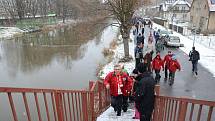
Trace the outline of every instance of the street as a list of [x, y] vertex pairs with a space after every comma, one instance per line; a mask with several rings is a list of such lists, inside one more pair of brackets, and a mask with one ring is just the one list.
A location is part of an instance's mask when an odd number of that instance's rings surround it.
[[187, 55], [182, 51], [180, 49], [172, 48], [165, 48], [165, 49], [162, 53], [161, 51], [161, 55], [163, 58], [169, 49], [170, 51], [171, 49], [172, 53], [176, 54], [178, 60], [181, 65], [181, 71], [179, 72], [177, 71], [176, 73], [174, 86], [170, 87], [167, 82], [166, 84], [163, 80], [164, 76], [164, 72], [161, 73], [162, 77], [160, 82], [161, 90], [161, 94], [163, 94], [169, 96], [183, 96], [190, 97], [198, 99], [211, 100], [215, 100], [215, 89], [214, 87], [215, 83], [215, 79], [211, 73], [209, 71], [199, 64], [198, 67], [198, 76], [196, 77], [192, 75], [192, 65], [190, 61], [188, 61], [189, 59], [188, 55]]
[[[167, 54], [168, 50], [171, 50], [176, 56], [178, 60], [181, 65], [181, 69], [180, 73], [179, 71], [176, 72], [175, 81], [173, 86], [169, 86], [168, 83], [169, 82], [164, 82], [164, 71], [161, 71], [161, 76], [160, 87], [161, 95], [171, 96], [184, 97], [188, 97], [198, 99], [209, 100], [214, 101], [215, 99], [215, 87], [214, 89], [215, 81], [215, 77], [205, 68], [199, 64], [198, 65], [198, 76], [196, 77], [192, 75], [192, 65], [190, 61], [188, 61], [189, 59], [188, 55], [181, 50], [180, 48], [166, 47], [165, 47], [164, 51], [161, 51], [161, 56], [163, 60], [166, 54]], [[148, 37], [149, 34], [151, 30], [147, 27], [145, 27], [145, 43], [147, 43]], [[155, 57], [155, 52], [154, 55]]]

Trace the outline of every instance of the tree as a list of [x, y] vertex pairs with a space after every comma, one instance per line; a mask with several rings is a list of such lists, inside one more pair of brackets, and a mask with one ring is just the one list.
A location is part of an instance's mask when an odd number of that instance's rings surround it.
[[107, 6], [108, 4], [108, 9], [112, 14], [118, 22], [117, 24], [119, 24], [120, 32], [122, 36], [124, 45], [124, 57], [125, 55], [124, 59], [125, 61], [129, 61], [130, 60], [129, 53], [129, 45], [130, 31], [132, 26], [131, 22], [132, 16], [133, 18], [134, 13], [138, 8], [144, 4], [147, 4], [151, 1], [149, 0], [106, 0]]
[[23, 0], [16, 0], [17, 14], [18, 12], [19, 19], [23, 19], [25, 16], [25, 4]]

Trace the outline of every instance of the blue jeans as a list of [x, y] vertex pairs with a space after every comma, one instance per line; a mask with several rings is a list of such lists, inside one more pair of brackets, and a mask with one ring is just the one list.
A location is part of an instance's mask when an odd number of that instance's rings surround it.
[[197, 65], [198, 67], [198, 61], [192, 61], [192, 72], [197, 72], [198, 70]]

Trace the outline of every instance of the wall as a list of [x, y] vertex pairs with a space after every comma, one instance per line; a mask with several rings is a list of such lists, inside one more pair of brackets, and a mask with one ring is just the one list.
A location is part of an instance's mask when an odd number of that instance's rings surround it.
[[208, 32], [211, 34], [215, 34], [215, 12], [210, 12], [210, 15], [208, 27]]
[[[207, 31], [207, 27], [208, 21], [207, 19], [209, 18], [209, 10], [207, 0], [194, 0], [191, 8], [190, 17], [191, 22], [197, 27], [195, 28], [200, 28], [202, 32], [203, 31]], [[203, 20], [200, 20], [201, 19]]]

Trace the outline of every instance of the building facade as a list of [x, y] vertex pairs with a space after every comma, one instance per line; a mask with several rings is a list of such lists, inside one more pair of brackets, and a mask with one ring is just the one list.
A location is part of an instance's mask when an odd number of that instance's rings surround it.
[[170, 22], [186, 22], [190, 20], [190, 8], [191, 6], [189, 2], [185, 0], [173, 0], [169, 1], [166, 1], [161, 4], [160, 5], [160, 17], [163, 18], [167, 19]]
[[191, 7], [190, 20], [193, 26], [197, 29], [198, 29], [203, 33], [215, 34], [215, 0], [194, 0]]

